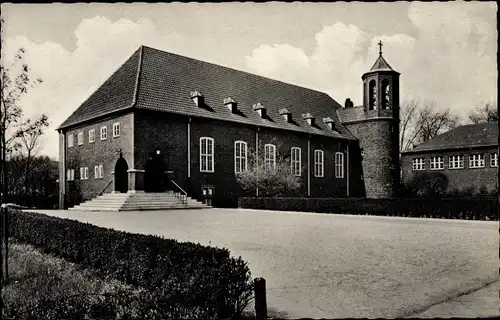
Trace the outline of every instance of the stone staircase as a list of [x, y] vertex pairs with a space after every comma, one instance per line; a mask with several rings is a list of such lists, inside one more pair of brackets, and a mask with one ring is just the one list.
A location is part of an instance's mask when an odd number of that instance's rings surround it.
[[107, 193], [73, 207], [68, 210], [85, 211], [131, 211], [154, 210], [188, 209], [195, 209], [212, 208], [196, 200], [176, 192], [169, 191], [171, 192], [159, 193]]

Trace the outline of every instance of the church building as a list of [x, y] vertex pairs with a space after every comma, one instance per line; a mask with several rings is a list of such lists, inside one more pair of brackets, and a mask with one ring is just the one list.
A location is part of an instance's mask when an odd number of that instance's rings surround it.
[[105, 193], [118, 192], [122, 193], [161, 192], [178, 189], [185, 190], [190, 197], [200, 200], [210, 198], [215, 207], [236, 206], [238, 196], [253, 196], [258, 195], [242, 190], [237, 181], [237, 173], [247, 170], [250, 151], [258, 152], [272, 168], [278, 152], [290, 158], [291, 173], [300, 177], [301, 187], [296, 197], [353, 197], [388, 198], [397, 196], [400, 178], [399, 145], [399, 73], [393, 70], [380, 53], [373, 67], [361, 77], [363, 106], [354, 106], [349, 98], [343, 106], [324, 93], [245, 72], [147, 47], [141, 46], [80, 106], [59, 126], [60, 182], [60, 208], [66, 208]]

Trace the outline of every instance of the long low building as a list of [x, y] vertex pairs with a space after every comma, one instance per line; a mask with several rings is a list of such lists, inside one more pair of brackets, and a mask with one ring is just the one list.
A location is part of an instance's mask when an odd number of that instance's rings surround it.
[[359, 197], [382, 198], [396, 196], [399, 186], [399, 73], [393, 70], [380, 54], [372, 68], [362, 76], [364, 101], [362, 106], [354, 107], [348, 98], [344, 107], [325, 93], [147, 47], [142, 46], [105, 81], [58, 129], [60, 140], [60, 207], [64, 208], [92, 198], [104, 192], [160, 192], [168, 188], [182, 188], [194, 199], [211, 198], [213, 206], [234, 206], [239, 195], [254, 195], [241, 189], [236, 178], [238, 173], [247, 170], [250, 152], [257, 151], [272, 168], [278, 152], [291, 160], [291, 174], [300, 176], [301, 186], [297, 196], [324, 197]]
[[498, 122], [474, 124], [460, 126], [444, 133], [431, 140], [421, 144], [410, 150], [404, 151], [401, 156], [402, 182], [408, 188], [418, 192], [434, 192], [442, 194], [455, 194], [459, 193], [475, 195], [498, 193]]

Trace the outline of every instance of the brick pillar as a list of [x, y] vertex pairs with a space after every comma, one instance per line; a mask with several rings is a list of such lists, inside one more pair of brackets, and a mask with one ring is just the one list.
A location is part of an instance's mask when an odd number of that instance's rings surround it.
[[144, 192], [144, 170], [134, 169], [130, 169], [126, 172], [128, 172], [128, 176], [129, 180], [128, 185], [128, 192], [131, 193]]

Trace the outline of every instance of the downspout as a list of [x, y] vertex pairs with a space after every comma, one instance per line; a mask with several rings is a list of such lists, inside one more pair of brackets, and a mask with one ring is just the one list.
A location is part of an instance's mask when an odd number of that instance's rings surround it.
[[187, 164], [188, 166], [187, 171], [187, 175], [188, 179], [191, 178], [191, 155], [190, 151], [191, 147], [190, 142], [191, 142], [190, 135], [190, 129], [191, 117], [188, 118], [187, 131], [187, 149], [188, 147], [187, 154]]
[[347, 187], [346, 193], [348, 198], [350, 195], [349, 188], [350, 190], [349, 177], [349, 164], [350, 160], [349, 155], [349, 141], [347, 144], [346, 165], [346, 181]]
[[[258, 171], [258, 159], [259, 155], [258, 140], [259, 139], [258, 134], [260, 129], [261, 128], [257, 127], [256, 134], [256, 143], [255, 141], [256, 149], [256, 160], [255, 166], [256, 164], [256, 168]], [[256, 187], [256, 197], [258, 197], [259, 196], [258, 181], [256, 181], [257, 186]], [[257, 176], [258, 178], [258, 175]]]
[[66, 143], [66, 134], [64, 130], [60, 130], [59, 133], [60, 138], [59, 140], [61, 145], [59, 147], [59, 159], [61, 168], [60, 169], [59, 180], [60, 194], [59, 209], [64, 210], [66, 206], [66, 179], [67, 181], [66, 173], [67, 169], [66, 168], [66, 152], [67, 148]]
[[307, 194], [309, 198], [310, 196], [310, 143], [311, 135], [309, 135], [308, 140], [308, 172], [307, 176], [308, 182], [307, 181], [308, 189]]

